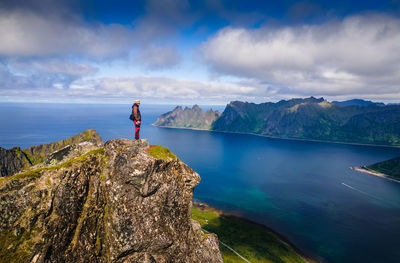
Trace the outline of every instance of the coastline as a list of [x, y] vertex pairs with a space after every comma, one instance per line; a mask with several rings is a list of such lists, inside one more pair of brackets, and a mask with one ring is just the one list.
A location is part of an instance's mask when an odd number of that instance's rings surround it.
[[265, 225], [257, 223], [246, 218], [238, 216], [233, 214], [225, 213], [222, 211], [214, 208], [205, 203], [201, 202], [193, 202], [193, 207], [204, 211], [209, 211], [217, 213], [221, 218], [224, 218], [228, 220], [237, 220], [262, 229], [268, 232], [274, 236], [281, 242], [291, 248], [305, 261], [311, 263], [315, 263], [319, 262], [308, 255], [297, 247], [286, 237], [279, 233], [273, 229]]
[[359, 166], [361, 167], [350, 167], [350, 169], [351, 169], [358, 172], [372, 175], [392, 181], [398, 183], [400, 183], [400, 181], [389, 177], [388, 175], [372, 170], [364, 166]]
[[348, 145], [368, 146], [379, 147], [400, 148], [400, 145], [388, 145], [376, 144], [356, 143], [348, 142], [330, 141], [326, 140], [308, 139], [298, 138], [286, 137], [282, 137], [267, 135], [252, 133], [241, 132], [223, 131], [219, 131], [207, 129], [194, 128], [178, 127], [163, 126], [155, 125], [153, 122], [152, 126], [163, 128], [180, 129], [191, 130], [195, 130], [213, 132], [226, 133], [237, 134], [241, 134], [252, 135], [269, 138], [287, 140], [303, 141], [316, 142], [330, 143]]
[[209, 129], [194, 128], [178, 127], [164, 126], [156, 125], [153, 123], [154, 124], [150, 124], [153, 126], [163, 128], [179, 129], [192, 130], [208, 131], [213, 131]]

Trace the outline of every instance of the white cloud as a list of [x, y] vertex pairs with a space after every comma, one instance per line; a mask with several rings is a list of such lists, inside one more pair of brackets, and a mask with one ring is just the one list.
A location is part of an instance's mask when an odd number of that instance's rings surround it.
[[139, 52], [137, 58], [140, 63], [150, 69], [160, 69], [168, 67], [169, 68], [175, 66], [179, 64], [181, 58], [179, 54], [177, 49], [173, 46], [167, 46], [159, 47], [161, 46], [150, 45]]
[[[106, 94], [111, 94], [121, 96], [138, 96], [146, 98], [156, 98], [169, 100], [180, 99], [188, 99], [217, 98], [221, 99], [227, 96], [234, 97], [246, 96], [250, 93], [254, 92], [255, 88], [251, 87], [238, 85], [232, 85], [216, 82], [208, 82], [192, 81], [162, 77], [147, 77], [137, 76], [139, 77], [123, 78], [103, 78], [98, 80], [88, 81], [92, 82], [92, 86], [96, 86], [96, 89]], [[87, 82], [81, 82], [83, 83], [87, 85]]]
[[118, 102], [126, 102], [132, 98], [137, 97], [158, 102], [169, 102], [173, 103], [189, 101], [196, 103], [203, 101], [211, 101], [221, 103], [225, 103], [229, 100], [251, 100], [255, 97], [259, 96], [260, 89], [249, 86], [245, 83], [236, 85], [217, 82], [209, 82], [193, 81], [163, 77], [146, 77], [142, 76], [118, 78], [106, 78], [78, 79], [67, 82], [62, 82], [58, 77], [41, 79], [37, 79], [35, 75], [27, 76], [17, 76], [6, 70], [0, 68], [0, 97], [11, 99], [13, 97], [21, 99], [40, 100], [52, 98], [67, 101], [75, 101], [76, 99], [88, 101], [99, 100]]
[[0, 64], [0, 90], [5, 91], [10, 91], [14, 94], [20, 93], [19, 96], [26, 96], [28, 92], [35, 90], [46, 90], [57, 89], [59, 90], [68, 89], [72, 83], [78, 80], [92, 75], [97, 72], [97, 68], [87, 64], [53, 59], [49, 60], [17, 60], [10, 59], [6, 63]]
[[374, 15], [354, 16], [346, 18], [342, 21], [337, 21], [320, 25], [306, 25], [289, 27], [273, 28], [267, 27], [258, 29], [226, 28], [220, 31], [201, 46], [204, 59], [212, 69], [222, 74], [227, 74], [257, 80], [275, 87], [283, 94], [296, 94], [305, 96], [314, 95], [334, 96], [339, 95], [358, 96], [363, 97], [375, 95], [385, 97], [385, 94], [397, 94], [396, 98], [400, 100], [400, 19], [393, 17]]
[[43, 14], [20, 9], [7, 10], [0, 11], [0, 34], [2, 39], [0, 42], [0, 55], [5, 56], [16, 56], [20, 57], [66, 55], [87, 56], [93, 58], [104, 58], [123, 55], [127, 54], [133, 44], [132, 31], [127, 28], [117, 24], [107, 25], [100, 23], [93, 25], [88, 25], [78, 16], [74, 15], [62, 16], [56, 13], [44, 16]]
[[38, 74], [36, 73], [47, 74], [59, 74], [73, 76], [78, 77], [82, 77], [94, 74], [99, 70], [91, 65], [83, 63], [76, 62], [72, 62], [67, 60], [53, 59], [37, 59], [35, 60], [29, 59], [27, 60], [9, 60], [8, 63], [9, 65], [19, 71], [29, 73]]

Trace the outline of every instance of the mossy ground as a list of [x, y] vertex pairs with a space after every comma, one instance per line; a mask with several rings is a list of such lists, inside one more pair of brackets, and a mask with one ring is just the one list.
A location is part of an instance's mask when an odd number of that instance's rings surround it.
[[174, 153], [170, 152], [170, 150], [166, 147], [161, 146], [157, 145], [151, 145], [146, 151], [152, 156], [155, 158], [160, 159], [166, 160], [167, 161], [171, 161], [178, 158]]
[[[225, 216], [219, 212], [208, 207], [202, 208], [198, 207], [194, 207], [191, 211], [193, 219], [199, 221], [203, 229], [218, 235], [219, 240], [231, 247], [240, 254], [252, 263], [267, 262], [282, 263], [307, 262], [290, 247], [266, 229], [260, 226], [241, 220], [238, 218]], [[246, 262], [224, 246], [220, 244], [220, 248], [224, 262], [238, 263]]]
[[32, 245], [28, 242], [27, 246], [21, 245], [26, 241], [30, 239], [30, 232], [27, 231], [20, 235], [16, 235], [10, 231], [6, 231], [1, 233], [0, 234], [0, 262], [9, 263], [16, 262], [14, 263], [24, 262], [28, 262], [30, 257], [30, 250]]

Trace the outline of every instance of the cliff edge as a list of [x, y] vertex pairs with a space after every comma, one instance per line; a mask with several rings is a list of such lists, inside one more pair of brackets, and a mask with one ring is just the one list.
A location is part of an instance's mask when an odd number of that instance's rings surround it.
[[71, 150], [66, 151], [65, 147], [48, 155], [47, 159], [22, 173], [0, 178], [0, 262], [189, 262], [222, 262], [217, 236], [213, 234], [204, 234], [199, 223], [190, 218], [193, 189], [200, 181], [199, 175], [178, 159], [173, 158], [157, 159], [150, 155], [148, 142], [143, 140], [116, 139], [102, 144], [87, 142], [78, 144]]

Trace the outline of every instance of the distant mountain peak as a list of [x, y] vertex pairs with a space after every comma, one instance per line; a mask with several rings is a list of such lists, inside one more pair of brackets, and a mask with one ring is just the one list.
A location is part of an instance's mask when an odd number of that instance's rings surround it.
[[154, 125], [158, 126], [171, 127], [187, 128], [196, 129], [210, 129], [211, 125], [221, 114], [220, 112], [216, 111], [215, 112], [211, 109], [204, 112], [197, 104], [191, 108], [187, 107], [183, 110], [177, 107], [174, 110], [161, 115], [157, 120]]

